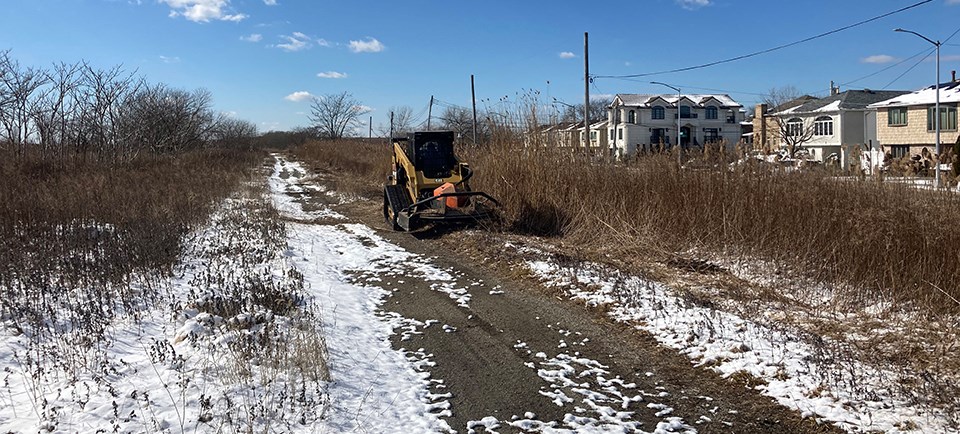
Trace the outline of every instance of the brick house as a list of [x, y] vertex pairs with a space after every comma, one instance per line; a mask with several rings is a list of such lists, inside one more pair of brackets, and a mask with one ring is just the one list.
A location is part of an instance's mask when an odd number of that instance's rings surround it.
[[[884, 151], [894, 158], [920, 155], [925, 147], [932, 154], [935, 150], [935, 122], [934, 111], [936, 95], [936, 87], [932, 85], [916, 91], [872, 104], [868, 107], [877, 111], [877, 138]], [[951, 81], [940, 85], [941, 139], [942, 149], [945, 150], [958, 141], [958, 104], [960, 104], [960, 83], [954, 75]]]

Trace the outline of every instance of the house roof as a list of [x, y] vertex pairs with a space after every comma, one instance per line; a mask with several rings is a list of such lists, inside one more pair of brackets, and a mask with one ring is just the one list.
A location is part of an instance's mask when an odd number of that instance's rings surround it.
[[[868, 108], [897, 107], [916, 105], [927, 105], [935, 103], [937, 91], [936, 86], [932, 85], [922, 89], [912, 92], [897, 96], [871, 104]], [[955, 103], [960, 102], [960, 81], [944, 83], [940, 85], [939, 95], [941, 103]]]
[[809, 99], [798, 106], [776, 113], [780, 115], [795, 113], [798, 114], [804, 113], [833, 112], [844, 110], [862, 110], [875, 103], [897, 97], [908, 93], [908, 91], [877, 91], [865, 89], [863, 90], [850, 90], [834, 95], [822, 98], [817, 98]]
[[[621, 105], [639, 107], [651, 107], [650, 103], [659, 98], [672, 105], [676, 105], [677, 99], [677, 94], [616, 94], [614, 101], [620, 100]], [[742, 107], [742, 105], [726, 94], [682, 94], [683, 98], [689, 100], [702, 107], [710, 98], [716, 99], [721, 106], [727, 108]]]

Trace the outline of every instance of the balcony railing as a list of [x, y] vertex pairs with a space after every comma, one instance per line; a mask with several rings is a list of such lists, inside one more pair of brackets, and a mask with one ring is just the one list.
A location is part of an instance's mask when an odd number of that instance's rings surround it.
[[[698, 114], [696, 113], [682, 113], [679, 115], [681, 119], [696, 118], [698, 118]], [[674, 114], [674, 119], [677, 119], [678, 114]]]

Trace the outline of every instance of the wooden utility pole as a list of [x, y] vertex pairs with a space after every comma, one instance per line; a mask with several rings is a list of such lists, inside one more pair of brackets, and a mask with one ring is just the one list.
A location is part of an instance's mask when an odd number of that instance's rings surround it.
[[428, 111], [427, 131], [431, 131], [432, 108], [434, 101], [434, 97], [432, 96], [431, 95]]
[[589, 150], [590, 142], [590, 137], [589, 112], [590, 108], [589, 87], [590, 83], [589, 72], [588, 41], [588, 32], [584, 32], [584, 100], [584, 149]]
[[475, 146], [477, 143], [477, 114], [476, 109], [475, 86], [474, 76], [475, 75], [471, 74], [471, 92], [472, 98], [473, 120], [473, 124], [472, 128], [473, 134], [473, 142]]
[[372, 116], [369, 117], [368, 126], [368, 138], [372, 138]]

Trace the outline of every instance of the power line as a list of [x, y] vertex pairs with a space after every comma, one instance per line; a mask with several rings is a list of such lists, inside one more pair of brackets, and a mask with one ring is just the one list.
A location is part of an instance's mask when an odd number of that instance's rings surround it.
[[888, 88], [897, 81], [911, 71], [917, 66], [932, 55], [935, 49], [927, 53], [927, 55], [922, 58], [905, 71], [898, 76], [893, 80], [886, 85], [881, 88], [884, 89]]
[[839, 84], [842, 86], [846, 86], [863, 80], [869, 78], [893, 68], [898, 66], [923, 54], [926, 53], [928, 57], [936, 48], [932, 48], [930, 49], [925, 49], [921, 51], [916, 54], [872, 73], [854, 80]]
[[732, 62], [765, 54], [794, 46], [837, 33], [896, 14], [915, 8], [924, 4], [929, 3], [934, 0], [924, 0], [914, 4], [865, 20], [800, 40], [771, 48], [735, 57], [703, 64], [669, 70], [648, 73], [624, 75], [595, 75], [591, 78], [636, 78], [695, 70]]
[[[921, 59], [885, 86], [882, 89], [886, 89], [901, 78], [912, 70], [921, 63], [932, 55], [937, 49], [936, 47], [931, 50]], [[960, 32], [960, 26], [953, 33], [940, 43], [940, 45], [950, 40]]]

